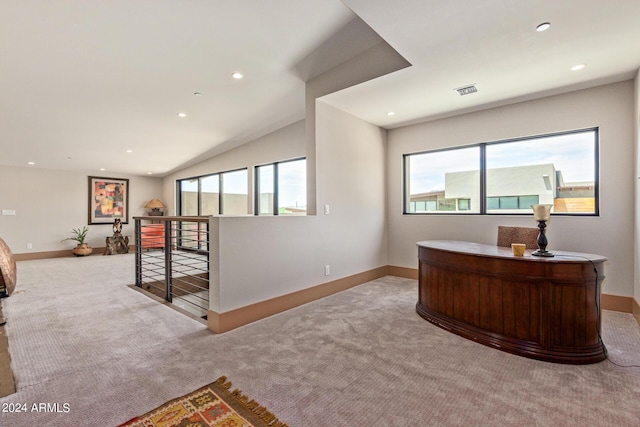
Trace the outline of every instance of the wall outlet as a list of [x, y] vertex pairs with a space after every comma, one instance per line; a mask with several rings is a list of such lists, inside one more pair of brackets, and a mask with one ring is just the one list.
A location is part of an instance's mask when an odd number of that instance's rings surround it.
[[28, 248], [26, 249], [33, 249], [33, 247], [32, 243], [27, 243], [26, 247]]
[[12, 215], [10, 216], [16, 215], [16, 211], [14, 210], [10, 210], [4, 209], [1, 211], [2, 215]]
[[329, 204], [325, 204], [324, 207], [324, 213], [325, 215], [329, 215], [330, 213], [330, 208]]
[[325, 276], [329, 276], [330, 274], [330, 265], [325, 265]]

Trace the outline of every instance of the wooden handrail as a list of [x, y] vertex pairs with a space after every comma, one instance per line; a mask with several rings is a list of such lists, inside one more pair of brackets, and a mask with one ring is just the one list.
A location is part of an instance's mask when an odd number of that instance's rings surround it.
[[179, 221], [202, 222], [208, 222], [210, 217], [208, 216], [137, 216], [132, 218], [135, 220], [149, 220], [166, 222], [171, 221]]

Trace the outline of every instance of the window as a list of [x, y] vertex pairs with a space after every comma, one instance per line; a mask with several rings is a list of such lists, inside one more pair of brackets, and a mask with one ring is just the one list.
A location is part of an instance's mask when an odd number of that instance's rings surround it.
[[[585, 214], [596, 214], [597, 129], [543, 136], [489, 144], [486, 145], [486, 181], [487, 213], [531, 213], [530, 204], [553, 204], [553, 213]], [[493, 208], [489, 199], [499, 197], [499, 208]], [[507, 201], [506, 196], [513, 197]]]
[[186, 216], [204, 216], [225, 214], [238, 215], [248, 214], [248, 185], [247, 168], [238, 170], [179, 180], [177, 182], [179, 204], [178, 209], [179, 215]]
[[196, 179], [179, 180], [178, 191], [180, 195], [179, 199], [180, 207], [180, 215], [189, 216], [193, 216], [198, 215], [199, 208], [198, 195], [199, 190], [197, 177]]
[[472, 147], [405, 155], [405, 170], [406, 196], [405, 213], [449, 213], [453, 212], [480, 213], [480, 187], [479, 180], [480, 150], [478, 146]]
[[306, 215], [306, 159], [296, 159], [288, 161], [283, 161], [256, 167], [256, 193], [255, 197], [256, 215]]
[[531, 214], [531, 204], [553, 204], [553, 214], [598, 215], [598, 128], [569, 132], [474, 145], [474, 146], [404, 155], [405, 193], [405, 214], [436, 213]]
[[273, 215], [275, 211], [275, 203], [274, 199], [275, 193], [275, 177], [274, 173], [275, 167], [276, 166], [273, 164], [256, 167], [256, 195], [257, 199], [255, 204], [256, 208], [256, 215]]
[[220, 213], [220, 178], [218, 174], [201, 177], [200, 180], [200, 193], [201, 205], [200, 214], [204, 216], [212, 215], [216, 215]]
[[220, 179], [221, 197], [220, 201], [221, 205], [219, 209], [221, 214], [236, 215], [244, 215], [248, 214], [248, 183], [247, 168], [242, 170], [220, 173]]
[[470, 210], [470, 199], [458, 199], [458, 210], [462, 211], [469, 210]]
[[487, 197], [487, 211], [505, 209], [521, 209], [530, 210], [530, 206], [535, 204], [539, 204], [539, 196], [535, 195], [536, 196], [511, 196], [491, 197]]

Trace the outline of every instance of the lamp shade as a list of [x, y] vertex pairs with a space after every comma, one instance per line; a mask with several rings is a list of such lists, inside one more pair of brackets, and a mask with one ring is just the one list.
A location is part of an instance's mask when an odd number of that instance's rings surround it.
[[143, 207], [149, 209], [153, 209], [166, 208], [166, 205], [162, 203], [159, 199], [155, 198], [151, 200]]
[[534, 215], [534, 219], [538, 221], [549, 221], [550, 217], [550, 212], [553, 205], [551, 204], [539, 204], [535, 205], [531, 205]]

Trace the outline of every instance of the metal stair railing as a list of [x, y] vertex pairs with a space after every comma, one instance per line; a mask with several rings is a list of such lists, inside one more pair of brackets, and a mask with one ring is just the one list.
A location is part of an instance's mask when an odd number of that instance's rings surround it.
[[209, 274], [210, 270], [209, 251], [209, 217], [166, 217], [151, 216], [147, 217], [135, 217], [136, 286], [147, 291], [192, 314], [205, 319], [209, 308]]

